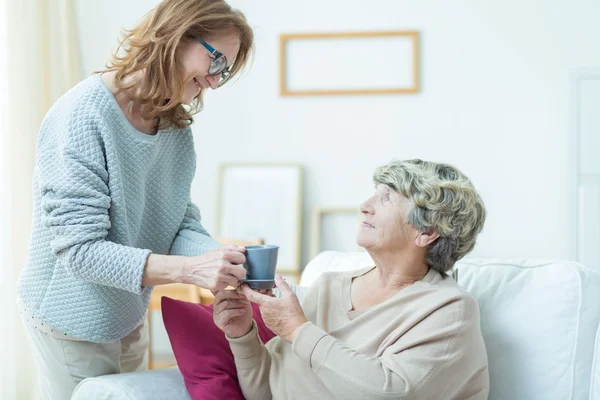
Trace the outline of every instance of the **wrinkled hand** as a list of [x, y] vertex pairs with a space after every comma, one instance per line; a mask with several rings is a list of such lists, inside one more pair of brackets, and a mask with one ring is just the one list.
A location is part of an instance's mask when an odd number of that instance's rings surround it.
[[239, 283], [239, 279], [245, 277], [246, 271], [243, 265], [246, 260], [244, 253], [246, 248], [234, 245], [229, 245], [212, 250], [196, 257], [187, 257], [183, 269], [184, 282], [208, 289], [218, 291], [229, 286], [237, 287]]
[[267, 295], [258, 293], [254, 291], [245, 284], [241, 285], [236, 291], [242, 292], [249, 301], [255, 303], [260, 307], [261, 315], [267, 327], [280, 337], [292, 344], [298, 328], [307, 321], [298, 299], [295, 294], [281, 276], [277, 275], [276, 280], [276, 285], [281, 293], [281, 297], [277, 298]]
[[247, 298], [243, 295], [234, 290], [221, 290], [216, 293], [213, 306], [213, 319], [217, 327], [223, 331], [228, 336], [232, 338], [238, 338], [246, 335], [251, 330], [252, 324], [252, 309]]

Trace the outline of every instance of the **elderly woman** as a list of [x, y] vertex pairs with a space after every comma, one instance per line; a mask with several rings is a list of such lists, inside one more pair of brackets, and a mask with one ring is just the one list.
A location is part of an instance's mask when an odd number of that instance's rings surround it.
[[[240, 386], [247, 399], [444, 399], [487, 399], [489, 388], [487, 357], [480, 329], [479, 311], [475, 300], [445, 273], [460, 259], [472, 250], [486, 218], [484, 204], [470, 181], [457, 169], [449, 165], [418, 160], [392, 162], [377, 169], [374, 175], [375, 193], [360, 206], [364, 217], [357, 234], [357, 243], [366, 249], [376, 265], [353, 272], [325, 273], [309, 290], [301, 307], [295, 294], [280, 276], [276, 282], [282, 296], [276, 298], [255, 292], [244, 285], [236, 291], [219, 291], [215, 299], [214, 318], [217, 325], [225, 332], [235, 359]], [[259, 339], [248, 302], [257, 303], [267, 326], [278, 335], [265, 346]]]

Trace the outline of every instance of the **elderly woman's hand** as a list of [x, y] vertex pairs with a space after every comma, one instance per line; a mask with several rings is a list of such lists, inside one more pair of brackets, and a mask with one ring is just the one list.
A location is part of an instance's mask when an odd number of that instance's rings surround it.
[[297, 329], [307, 321], [297, 297], [281, 276], [276, 276], [276, 284], [281, 293], [281, 298], [276, 298], [269, 295], [257, 293], [244, 284], [237, 289], [243, 293], [246, 298], [260, 307], [262, 317], [267, 327], [280, 337], [291, 344], [296, 334]]
[[224, 332], [228, 336], [232, 338], [238, 338], [246, 335], [251, 330], [252, 324], [252, 309], [248, 300], [245, 296], [234, 290], [227, 290], [223, 289], [216, 293], [213, 306], [213, 318], [216, 326]]

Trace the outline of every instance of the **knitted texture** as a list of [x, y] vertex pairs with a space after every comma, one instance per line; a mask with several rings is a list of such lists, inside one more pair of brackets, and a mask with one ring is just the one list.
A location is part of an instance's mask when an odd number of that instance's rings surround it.
[[195, 155], [191, 129], [159, 131], [155, 136], [146, 135], [133, 128], [99, 75], [94, 75], [79, 84], [58, 100], [45, 117], [38, 136], [36, 165], [34, 175], [34, 223], [27, 262], [19, 278], [19, 296], [32, 315], [70, 335], [93, 342], [103, 342], [121, 339], [131, 332], [145, 316], [152, 288], [141, 285], [146, 259], [150, 253], [194, 256], [219, 246], [201, 225], [199, 209], [190, 202], [190, 188], [195, 169]]

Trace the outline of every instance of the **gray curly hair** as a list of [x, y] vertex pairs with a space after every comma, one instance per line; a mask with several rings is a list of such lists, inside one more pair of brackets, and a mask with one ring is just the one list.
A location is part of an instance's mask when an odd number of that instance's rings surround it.
[[485, 222], [486, 212], [483, 201], [468, 178], [456, 168], [450, 165], [414, 159], [402, 161], [395, 160], [376, 169], [373, 178], [375, 184], [384, 184], [410, 200], [412, 208], [408, 215], [407, 222], [420, 232], [432, 229], [439, 233], [440, 237], [430, 245], [427, 254], [427, 262], [429, 266], [441, 272], [445, 272], [452, 268], [454, 264], [472, 250]]

